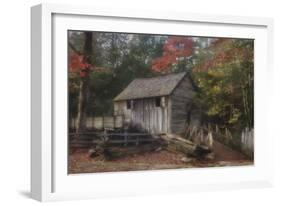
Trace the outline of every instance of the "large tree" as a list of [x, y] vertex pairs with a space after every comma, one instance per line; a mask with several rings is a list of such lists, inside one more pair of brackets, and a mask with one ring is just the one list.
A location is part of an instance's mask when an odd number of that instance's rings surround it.
[[198, 56], [202, 55], [206, 58], [200, 60], [199, 58], [193, 70], [193, 76], [200, 89], [198, 95], [198, 99], [206, 114], [208, 116], [223, 124], [236, 127], [253, 127], [253, 85], [253, 74], [254, 70], [253, 55], [253, 40], [220, 38], [215, 40], [210, 46], [201, 50]]
[[83, 132], [85, 128], [85, 121], [87, 114], [87, 102], [89, 91], [89, 78], [91, 70], [94, 68], [93, 65], [94, 54], [93, 51], [93, 45], [96, 41], [94, 37], [92, 32], [84, 32], [84, 43], [83, 50], [82, 52], [78, 51], [69, 41], [69, 45], [72, 50], [72, 52], [70, 55], [70, 64], [69, 66], [70, 72], [78, 74], [80, 78], [79, 79], [79, 93], [77, 103], [77, 113], [76, 132], [79, 133]]

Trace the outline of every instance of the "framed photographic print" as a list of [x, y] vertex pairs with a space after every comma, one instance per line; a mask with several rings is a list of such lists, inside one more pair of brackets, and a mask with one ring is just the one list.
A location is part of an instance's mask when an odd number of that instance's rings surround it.
[[265, 18], [223, 16], [157, 12], [114, 10], [107, 8], [95, 8], [46, 4], [36, 6], [31, 9], [32, 15], [32, 149], [31, 153], [32, 169], [31, 193], [33, 198], [41, 201], [88, 198], [141, 194], [198, 191], [219, 189], [272, 186], [272, 145], [273, 137], [269, 130], [267, 110], [270, 106], [270, 91], [272, 74], [272, 20]]

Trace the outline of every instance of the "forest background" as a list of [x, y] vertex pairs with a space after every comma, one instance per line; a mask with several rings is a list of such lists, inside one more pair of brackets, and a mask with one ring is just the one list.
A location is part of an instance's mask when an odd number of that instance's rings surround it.
[[68, 54], [69, 62], [69, 118], [78, 118], [78, 128], [83, 131], [83, 118], [93, 116], [107, 116], [113, 115], [113, 98], [119, 94], [134, 78], [152, 77], [165, 74], [185, 71], [190, 73], [198, 88], [194, 104], [199, 107], [205, 122], [214, 123], [238, 133], [246, 127], [253, 128], [254, 102], [253, 96], [254, 86], [254, 40], [248, 39], [237, 39], [159, 35], [145, 34], [134, 34], [78, 31], [68, 31], [69, 50]]

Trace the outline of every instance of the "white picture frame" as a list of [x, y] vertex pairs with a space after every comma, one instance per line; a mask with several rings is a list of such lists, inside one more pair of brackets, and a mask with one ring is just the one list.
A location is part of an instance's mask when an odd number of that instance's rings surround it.
[[[32, 7], [31, 12], [31, 20], [32, 78], [31, 91], [32, 95], [31, 104], [32, 111], [31, 120], [32, 125], [31, 134], [31, 197], [37, 200], [44, 201], [108, 197], [130, 195], [158, 193], [167, 193], [232, 189], [255, 187], [268, 187], [273, 185], [273, 135], [270, 131], [267, 110], [271, 104], [271, 80], [273, 76], [273, 47], [273, 23], [272, 19], [267, 18], [193, 14], [185, 13], [165, 13], [148, 11], [116, 10], [109, 8], [95, 8], [84, 6], [77, 6], [50, 4], [43, 4]], [[66, 50], [67, 29], [130, 32], [140, 33], [181, 34], [199, 36], [216, 36], [248, 38], [255, 38], [255, 159], [254, 166], [247, 166], [216, 168], [168, 170], [150, 171], [122, 172], [102, 174], [98, 173], [94, 174], [67, 175], [67, 139], [65, 127], [67, 123], [66, 106], [66, 85], [67, 81], [66, 70], [67, 55]]]

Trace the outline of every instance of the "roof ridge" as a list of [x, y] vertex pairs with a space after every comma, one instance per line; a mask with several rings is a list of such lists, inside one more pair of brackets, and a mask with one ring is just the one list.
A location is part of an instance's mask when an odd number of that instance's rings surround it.
[[122, 90], [114, 99], [115, 101], [120, 100], [133, 99], [144, 98], [169, 95], [174, 89], [182, 80], [187, 74], [189, 72], [179, 72], [177, 73], [171, 73], [159, 76], [154, 77], [138, 78], [133, 79], [127, 86], [127, 87]]

